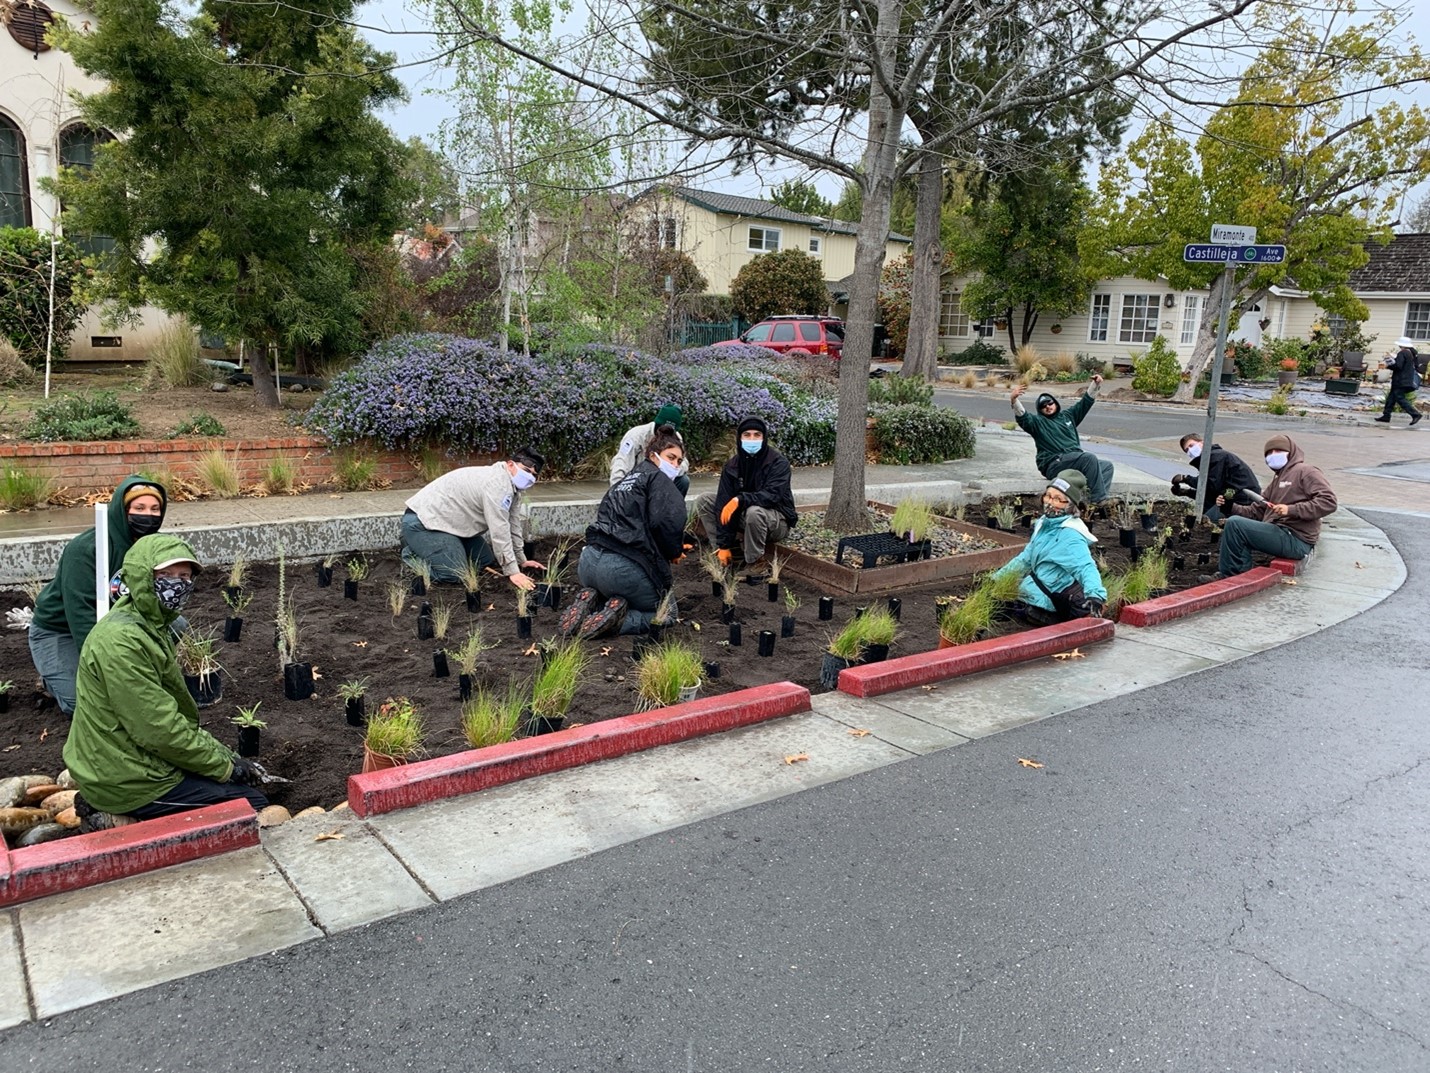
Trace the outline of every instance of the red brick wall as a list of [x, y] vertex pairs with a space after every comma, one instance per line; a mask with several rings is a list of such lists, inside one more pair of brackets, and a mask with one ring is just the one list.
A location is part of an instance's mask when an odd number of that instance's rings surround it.
[[[200, 484], [194, 469], [199, 456], [219, 445], [235, 459], [244, 487], [259, 483], [268, 462], [284, 456], [296, 469], [298, 482], [316, 486], [333, 484], [335, 457], [350, 449], [332, 449], [321, 437], [295, 436], [262, 440], [221, 442], [199, 439], [0, 444], [0, 467], [14, 467], [50, 477], [57, 485], [76, 493], [92, 490], [111, 490], [125, 477], [144, 468], [162, 468]], [[365, 447], [356, 449], [358, 456], [375, 461], [374, 477], [399, 485], [419, 485], [422, 481], [418, 453], [393, 452]], [[444, 456], [443, 469], [491, 462], [495, 456]]]

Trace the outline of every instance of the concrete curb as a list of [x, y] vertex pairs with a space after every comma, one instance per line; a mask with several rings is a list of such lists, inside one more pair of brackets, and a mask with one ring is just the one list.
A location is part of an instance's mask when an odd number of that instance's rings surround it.
[[810, 710], [809, 690], [788, 681], [765, 685], [515, 741], [349, 777], [347, 798], [353, 812], [363, 818], [478, 791], [486, 788]]
[[260, 844], [256, 814], [246, 800], [225, 802], [186, 812], [0, 854], [0, 907], [135, 875]]
[[1238, 600], [1273, 587], [1281, 582], [1284, 572], [1273, 567], [1257, 567], [1235, 577], [1207, 583], [1140, 603], [1124, 606], [1117, 620], [1122, 624], [1135, 627], [1152, 626]]
[[1288, 577], [1294, 577], [1302, 574], [1307, 562], [1305, 558], [1298, 560], [1279, 558], [1273, 558], [1270, 562], [1269, 567]]
[[1075, 648], [1112, 639], [1115, 634], [1115, 625], [1109, 620], [1099, 618], [1074, 620], [1000, 637], [848, 668], [839, 673], [838, 690], [858, 697], [865, 698], [1036, 659]]

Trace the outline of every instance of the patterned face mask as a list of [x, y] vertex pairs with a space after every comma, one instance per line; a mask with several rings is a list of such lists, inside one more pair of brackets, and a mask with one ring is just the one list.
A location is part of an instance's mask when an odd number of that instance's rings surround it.
[[194, 584], [192, 580], [176, 577], [163, 576], [155, 578], [154, 585], [156, 596], [161, 606], [166, 610], [176, 612], [181, 611], [187, 603], [194, 589]]

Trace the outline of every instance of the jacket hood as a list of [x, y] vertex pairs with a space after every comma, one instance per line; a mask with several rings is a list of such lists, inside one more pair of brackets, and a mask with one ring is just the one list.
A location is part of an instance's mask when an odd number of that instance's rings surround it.
[[167, 510], [167, 494], [165, 488], [156, 481], [137, 475], [131, 475], [119, 484], [110, 499], [108, 509], [109, 543], [110, 547], [127, 547], [134, 539], [128, 527], [126, 506], [124, 501], [127, 493], [138, 484], [144, 486], [159, 498], [161, 506], [160, 515], [161, 525]]
[[[742, 420], [737, 427], [735, 451], [738, 472], [742, 480], [748, 482], [751, 474], [757, 467], [762, 466], [770, 451], [768, 428], [765, 421], [758, 417], [751, 416]], [[745, 431], [758, 431], [763, 438], [760, 450], [753, 455], [745, 453], [740, 444], [740, 439]]]
[[1078, 534], [1090, 545], [1098, 543], [1096, 536], [1089, 530], [1082, 518], [1069, 515], [1055, 518], [1041, 517], [1035, 522], [1040, 529], [1045, 527], [1050, 531], [1055, 528], [1062, 528]]
[[1051, 403], [1055, 406], [1054, 417], [1061, 411], [1061, 404], [1057, 398], [1051, 394], [1045, 392], [1040, 394], [1035, 401], [1035, 411], [1041, 415], [1041, 409], [1046, 403]]
[[1273, 451], [1286, 451], [1288, 455], [1287, 467], [1283, 467], [1283, 471], [1304, 461], [1303, 452], [1291, 437], [1281, 434], [1269, 438], [1265, 443], [1263, 451], [1263, 457]]
[[128, 593], [115, 604], [114, 610], [130, 607], [147, 621], [156, 626], [166, 625], [178, 617], [178, 613], [163, 610], [154, 591], [154, 570], [161, 564], [179, 560], [188, 560], [198, 564], [198, 560], [189, 544], [179, 537], [160, 533], [139, 538], [128, 551], [120, 575]]

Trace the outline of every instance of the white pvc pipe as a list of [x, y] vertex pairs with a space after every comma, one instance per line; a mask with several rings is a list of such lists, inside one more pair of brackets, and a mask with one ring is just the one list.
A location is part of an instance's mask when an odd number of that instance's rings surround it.
[[109, 610], [110, 582], [108, 531], [107, 527], [109, 503], [95, 503], [95, 573], [96, 595], [96, 622]]

